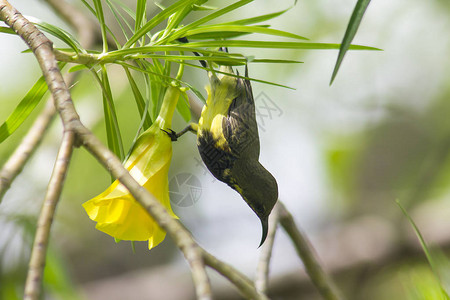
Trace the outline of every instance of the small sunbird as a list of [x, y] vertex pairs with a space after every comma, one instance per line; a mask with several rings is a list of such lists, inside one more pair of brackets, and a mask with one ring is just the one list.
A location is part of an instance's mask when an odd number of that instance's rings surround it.
[[[212, 70], [208, 71], [210, 85], [206, 87], [208, 98], [202, 110], [198, 124], [191, 124], [178, 134], [170, 132], [174, 141], [187, 131], [197, 132], [197, 145], [203, 161], [215, 178], [227, 184], [239, 193], [245, 201], [256, 214], [262, 223], [262, 237], [260, 246], [264, 243], [268, 232], [268, 218], [278, 198], [278, 187], [275, 179], [270, 172], [265, 169], [259, 161], [260, 149], [260, 143], [256, 118], [255, 105], [250, 80], [228, 75], [226, 74], [234, 74], [231, 66], [220, 66], [218, 75]], [[245, 75], [248, 79], [248, 69], [246, 65]]]

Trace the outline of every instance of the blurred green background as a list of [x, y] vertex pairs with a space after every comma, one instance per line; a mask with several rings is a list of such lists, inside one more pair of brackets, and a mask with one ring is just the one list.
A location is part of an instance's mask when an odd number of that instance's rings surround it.
[[[278, 180], [280, 196], [304, 232], [308, 234], [320, 258], [348, 299], [445, 299], [408, 222], [395, 202], [397, 198], [410, 213], [427, 241], [442, 250], [437, 256], [444, 286], [449, 285], [446, 253], [450, 246], [450, 34], [450, 4], [448, 0], [433, 1], [405, 0], [395, 1], [382, 0], [371, 3], [353, 43], [381, 48], [383, 52], [361, 51], [348, 52], [335, 82], [328, 86], [338, 51], [313, 51], [234, 49], [245, 54], [263, 57], [297, 59], [306, 63], [299, 65], [250, 64], [250, 76], [295, 87], [291, 90], [254, 83], [253, 90], [256, 101], [261, 143], [261, 161]], [[112, 238], [96, 230], [80, 205], [104, 190], [111, 178], [83, 148], [74, 153], [52, 234], [46, 278], [47, 299], [194, 299], [194, 294], [187, 265], [168, 237], [162, 245], [148, 252], [146, 242], [136, 244], [135, 254], [129, 242], [115, 243]], [[193, 134], [176, 141], [169, 179], [186, 172], [201, 182], [199, 201], [188, 207], [174, 205], [174, 210], [199, 243], [214, 254], [253, 277], [260, 250], [256, 248], [260, 237], [259, 222], [237, 193], [215, 179], [202, 168]], [[61, 132], [61, 122], [57, 119], [39, 149], [9, 190], [0, 206], [0, 299], [20, 299], [22, 292], [35, 223], [53, 165]], [[356, 1], [316, 1], [298, 1], [295, 7], [272, 23], [272, 27], [308, 37], [314, 42], [340, 42]], [[41, 74], [32, 55], [19, 53], [26, 48], [18, 37], [1, 34], [0, 39], [0, 121], [5, 120], [16, 104]], [[288, 239], [281, 230], [276, 239], [271, 269], [272, 279], [270, 289], [274, 299], [320, 299], [305, 276], [302, 265]], [[81, 76], [71, 89], [75, 104], [85, 125], [106, 142], [100, 87], [92, 84], [92, 76], [86, 74]], [[112, 67], [109, 71], [125, 148], [130, 146], [140, 122], [123, 70]], [[41, 1], [18, 0], [13, 3], [22, 13], [71, 30]], [[235, 11], [236, 18], [249, 17], [290, 7], [291, 1], [259, 1]], [[14, 135], [0, 145], [0, 166], [4, 163], [43, 106], [39, 107]], [[224, 280], [211, 272], [218, 299], [240, 299]], [[201, 70], [187, 70], [184, 78], [202, 91], [208, 76]], [[181, 130], [186, 123], [177, 115], [174, 121], [174, 130]], [[149, 2], [149, 15], [159, 9]]]

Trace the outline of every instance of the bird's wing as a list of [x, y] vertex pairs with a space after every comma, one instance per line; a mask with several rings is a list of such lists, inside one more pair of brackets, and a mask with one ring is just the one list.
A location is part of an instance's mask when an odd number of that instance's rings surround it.
[[228, 114], [226, 118], [223, 118], [222, 125], [224, 137], [228, 142], [233, 153], [238, 157], [245, 155], [250, 155], [257, 158], [259, 157], [259, 139], [256, 118], [254, 101], [251, 91], [251, 87], [241, 80], [239, 82], [242, 86], [238, 87], [241, 89], [239, 94], [232, 102], [229, 108]]

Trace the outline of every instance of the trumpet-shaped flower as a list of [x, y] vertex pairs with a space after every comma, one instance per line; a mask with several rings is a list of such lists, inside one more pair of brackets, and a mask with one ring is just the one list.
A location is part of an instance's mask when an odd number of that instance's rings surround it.
[[[159, 116], [150, 127], [138, 138], [132, 151], [124, 166], [138, 183], [149, 191], [154, 197], [160, 201], [171, 215], [176, 218], [170, 205], [168, 182], [168, 174], [172, 153], [172, 145], [171, 138], [162, 129], [171, 128], [171, 121], [180, 92], [177, 87], [169, 87], [166, 92]], [[83, 204], [84, 208], [91, 219], [97, 222], [96, 228], [120, 240], [144, 241], [148, 240], [149, 250], [164, 240], [166, 233], [137, 201], [133, 197], [127, 189], [116, 179], [104, 192]]]

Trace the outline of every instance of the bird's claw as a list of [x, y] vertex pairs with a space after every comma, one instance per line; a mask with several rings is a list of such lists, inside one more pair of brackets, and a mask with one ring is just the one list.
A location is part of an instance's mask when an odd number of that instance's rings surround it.
[[171, 129], [166, 129], [168, 130], [160, 129], [163, 131], [171, 138], [171, 141], [176, 141], [178, 140], [178, 136], [176, 132]]

